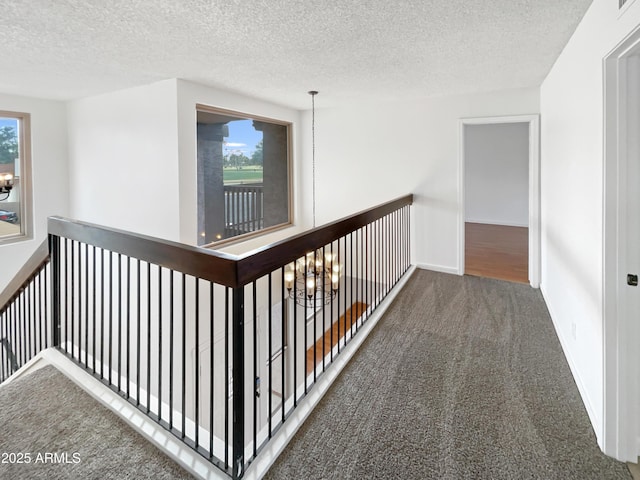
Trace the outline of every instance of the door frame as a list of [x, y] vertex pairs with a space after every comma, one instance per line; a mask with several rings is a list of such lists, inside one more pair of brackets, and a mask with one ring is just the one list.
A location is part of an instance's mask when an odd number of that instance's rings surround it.
[[533, 288], [539, 288], [540, 284], [540, 118], [538, 114], [465, 118], [459, 119], [459, 183], [458, 190], [459, 194], [458, 203], [459, 207], [458, 230], [458, 275], [464, 275], [465, 269], [465, 163], [464, 130], [466, 125], [480, 125], [514, 123], [527, 123], [529, 128], [529, 223], [528, 270], [529, 282]]
[[[637, 28], [607, 55], [603, 59], [604, 110], [603, 175], [603, 358], [603, 406], [601, 447], [605, 453], [622, 461], [636, 462], [640, 451], [640, 421], [637, 401], [640, 390], [640, 355], [637, 351], [637, 343], [640, 339], [640, 327], [636, 326], [630, 307], [630, 298], [627, 294], [626, 276], [628, 267], [627, 242], [630, 227], [627, 218], [628, 197], [626, 180], [629, 163], [632, 159], [639, 162], [637, 148], [631, 141], [634, 136], [627, 133], [637, 131], [640, 125], [637, 114], [630, 116], [629, 102], [633, 102], [640, 109], [640, 96], [634, 91], [630, 93], [627, 88], [628, 83], [640, 81], [640, 64], [637, 58], [640, 54], [640, 28]], [[632, 64], [631, 57], [636, 57]]]

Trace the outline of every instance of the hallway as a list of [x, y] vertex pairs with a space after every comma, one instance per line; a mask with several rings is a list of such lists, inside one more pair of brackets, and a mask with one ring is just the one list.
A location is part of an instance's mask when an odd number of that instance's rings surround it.
[[361, 348], [269, 472], [266, 479], [331, 478], [516, 479], [631, 479], [627, 466], [601, 453], [540, 293], [528, 286], [488, 279], [418, 270]]

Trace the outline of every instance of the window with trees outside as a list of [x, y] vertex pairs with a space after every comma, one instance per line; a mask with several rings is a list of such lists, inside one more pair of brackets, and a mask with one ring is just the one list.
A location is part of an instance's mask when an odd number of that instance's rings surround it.
[[29, 144], [29, 126], [30, 116], [26, 113], [9, 112], [0, 110], [0, 243], [14, 241], [28, 235], [30, 208], [29, 202], [30, 196], [30, 167]]
[[291, 208], [289, 147], [290, 127], [289, 123], [198, 105], [197, 109], [198, 227], [198, 245], [205, 245], [272, 230], [290, 223]]

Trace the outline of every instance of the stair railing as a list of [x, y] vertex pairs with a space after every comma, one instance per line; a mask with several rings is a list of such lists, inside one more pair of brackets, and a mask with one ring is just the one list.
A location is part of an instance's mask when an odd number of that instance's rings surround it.
[[44, 241], [7, 286], [0, 295], [0, 383], [3, 382], [42, 350], [51, 346], [50, 325], [50, 297], [49, 263], [50, 259], [47, 241]]
[[[34, 345], [33, 351], [52, 345], [230, 476], [239, 479], [347, 345], [410, 266], [410, 207], [413, 197], [409, 195], [239, 256], [57, 217], [48, 219], [50, 260], [20, 293], [11, 295], [10, 307], [2, 307], [4, 331], [13, 335], [10, 339]], [[319, 276], [325, 296], [299, 294], [299, 283], [290, 281], [290, 264], [306, 260], [311, 251], [342, 266], [335, 288], [327, 288], [331, 277]], [[35, 308], [36, 318], [43, 318], [40, 327], [15, 335], [31, 298], [45, 296], [45, 305]], [[8, 354], [2, 357], [7, 374], [13, 370]], [[37, 343], [29, 337], [34, 332], [48, 339]], [[45, 292], [51, 293], [50, 306]]]

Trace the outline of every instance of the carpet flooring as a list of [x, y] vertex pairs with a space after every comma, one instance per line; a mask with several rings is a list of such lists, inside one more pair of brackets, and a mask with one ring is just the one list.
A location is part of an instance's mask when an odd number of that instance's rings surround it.
[[47, 366], [0, 388], [0, 479], [48, 479], [63, 480], [93, 479], [100, 480], [133, 479], [187, 479], [192, 477], [113, 413], [95, 400], [52, 366]]
[[265, 477], [269, 479], [489, 479], [602, 480], [631, 478], [626, 465], [603, 455], [599, 448], [540, 292], [525, 285], [468, 276], [463, 277], [418, 270], [303, 426]]

